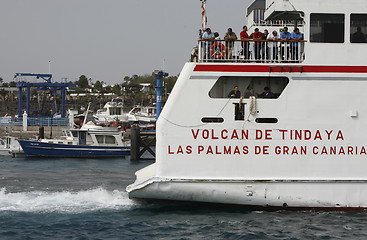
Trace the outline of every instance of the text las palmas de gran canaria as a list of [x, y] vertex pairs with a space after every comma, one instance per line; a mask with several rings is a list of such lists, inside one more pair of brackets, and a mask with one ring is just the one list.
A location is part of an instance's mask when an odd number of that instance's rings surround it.
[[[346, 141], [342, 130], [300, 130], [270, 129], [263, 130], [257, 129], [244, 129], [240, 130], [234, 129], [230, 130], [226, 129], [219, 130], [215, 129], [191, 129], [190, 134], [190, 144], [182, 145], [175, 145], [171, 144], [167, 146], [168, 154], [173, 155], [177, 154], [184, 155], [200, 154], [223, 155], [245, 155], [249, 154], [262, 155], [268, 155], [272, 154], [281, 155], [367, 155], [365, 146], [344, 145]], [[283, 140], [286, 144], [280, 144]], [[300, 143], [304, 143], [302, 146]]]

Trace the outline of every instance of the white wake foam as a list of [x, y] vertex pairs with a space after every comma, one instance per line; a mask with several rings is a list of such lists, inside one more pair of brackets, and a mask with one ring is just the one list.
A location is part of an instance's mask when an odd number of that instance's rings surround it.
[[54, 212], [77, 213], [100, 210], [110, 210], [126, 209], [134, 207], [136, 203], [128, 198], [127, 192], [117, 190], [111, 191], [106, 190], [101, 187], [100, 188], [76, 192], [63, 191], [61, 192], [47, 192], [41, 191], [25, 192], [13, 193], [7, 192], [5, 188], [0, 189], [0, 211], [40, 212]]

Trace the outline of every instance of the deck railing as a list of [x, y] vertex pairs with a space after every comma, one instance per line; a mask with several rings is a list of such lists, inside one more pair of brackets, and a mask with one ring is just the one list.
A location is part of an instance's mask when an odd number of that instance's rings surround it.
[[[27, 120], [27, 125], [30, 126], [68, 126], [69, 122], [69, 118], [60, 118], [40, 117], [28, 117]], [[23, 119], [22, 117], [18, 118], [14, 117], [0, 117], [0, 126], [22, 126], [23, 124]]]
[[42, 117], [28, 117], [28, 126], [68, 126], [69, 122], [69, 118], [60, 118]]
[[193, 50], [192, 55], [192, 61], [197, 62], [252, 62], [275, 63], [299, 63], [303, 62], [305, 58], [304, 45], [306, 41], [302, 40], [301, 41], [291, 40], [286, 41], [280, 40], [273, 41], [269, 40], [238, 40], [234, 41], [216, 40], [199, 40], [198, 47]]
[[298, 21], [292, 20], [265, 20], [264, 14], [266, 10], [265, 8], [257, 8], [252, 10], [252, 11], [248, 16], [251, 21], [252, 18], [252, 23], [250, 20], [249, 25], [249, 26], [260, 27], [260, 26], [273, 27], [285, 27], [283, 26], [293, 27], [297, 24], [297, 27], [303, 27], [304, 25], [304, 21], [302, 20], [296, 20]]

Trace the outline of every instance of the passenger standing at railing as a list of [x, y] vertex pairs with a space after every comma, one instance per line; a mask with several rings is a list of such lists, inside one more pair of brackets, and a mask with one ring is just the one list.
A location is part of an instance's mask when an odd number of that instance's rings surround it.
[[[247, 59], [249, 58], [249, 42], [246, 40], [250, 39], [249, 38], [247, 31], [247, 26], [243, 26], [243, 31], [241, 31], [240, 35], [240, 39], [242, 40], [241, 44], [242, 48], [242, 54], [246, 60]], [[244, 41], [245, 39], [246, 41]]]
[[269, 48], [271, 49], [271, 54], [273, 62], [278, 60], [278, 50], [279, 38], [280, 38], [277, 32], [277, 31], [274, 30], [271, 34], [269, 34], [268, 38], [271, 42], [268, 43]]
[[210, 28], [207, 28], [203, 34], [201, 40], [205, 40], [207, 41], [202, 42], [202, 50], [204, 58], [205, 59], [210, 59], [210, 47], [213, 42], [208, 40], [214, 40], [215, 38], [214, 33], [212, 33]]
[[254, 47], [255, 59], [258, 60], [259, 60], [261, 56], [260, 57], [261, 47], [261, 41], [258, 41], [262, 39], [262, 32], [260, 32], [258, 28], [255, 28], [254, 33], [253, 32], [250, 36], [250, 39], [256, 40], [254, 42]]
[[291, 34], [291, 39], [297, 42], [291, 42], [291, 50], [292, 60], [299, 60], [299, 45], [298, 41], [303, 40], [303, 34], [301, 33], [300, 32], [298, 28], [295, 28], [293, 32]]
[[203, 39], [202, 38], [203, 33], [202, 29], [199, 29], [199, 40]]
[[220, 40], [220, 37], [218, 32], [214, 32], [214, 36], [215, 40]]
[[289, 60], [289, 54], [290, 50], [289, 41], [291, 38], [291, 33], [288, 32], [288, 27], [285, 26], [280, 34], [280, 39], [282, 39], [281, 47], [280, 52], [281, 50], [281, 60]]
[[262, 35], [262, 40], [266, 40], [263, 42], [262, 43], [262, 59], [264, 60], [268, 60], [269, 58], [269, 51], [268, 42], [266, 41], [267, 39], [269, 34], [267, 29], [265, 29]]
[[232, 28], [228, 28], [224, 38], [225, 42], [226, 50], [225, 56], [226, 54], [226, 59], [232, 59], [233, 57], [233, 53], [232, 55], [234, 44], [234, 40], [237, 40], [237, 36], [236, 35], [232, 30]]

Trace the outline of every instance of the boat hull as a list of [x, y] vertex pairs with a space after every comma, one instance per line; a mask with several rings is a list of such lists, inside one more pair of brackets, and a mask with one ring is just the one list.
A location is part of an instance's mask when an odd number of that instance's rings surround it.
[[26, 156], [31, 157], [65, 157], [88, 158], [115, 157], [122, 157], [130, 154], [130, 147], [112, 146], [101, 146], [79, 145], [72, 145], [62, 144], [48, 143], [32, 141], [23, 140], [19, 140], [20, 145], [21, 145]]
[[10, 155], [9, 149], [1, 148], [0, 151], [0, 156], [5, 156]]
[[212, 203], [220, 204], [239, 205], [248, 207], [278, 209], [286, 208], [293, 209], [315, 209], [340, 210], [367, 209], [367, 181], [259, 181], [217, 180], [194, 180], [172, 179], [159, 179], [155, 178], [143, 186], [132, 185], [127, 188], [130, 198], [167, 200]]

